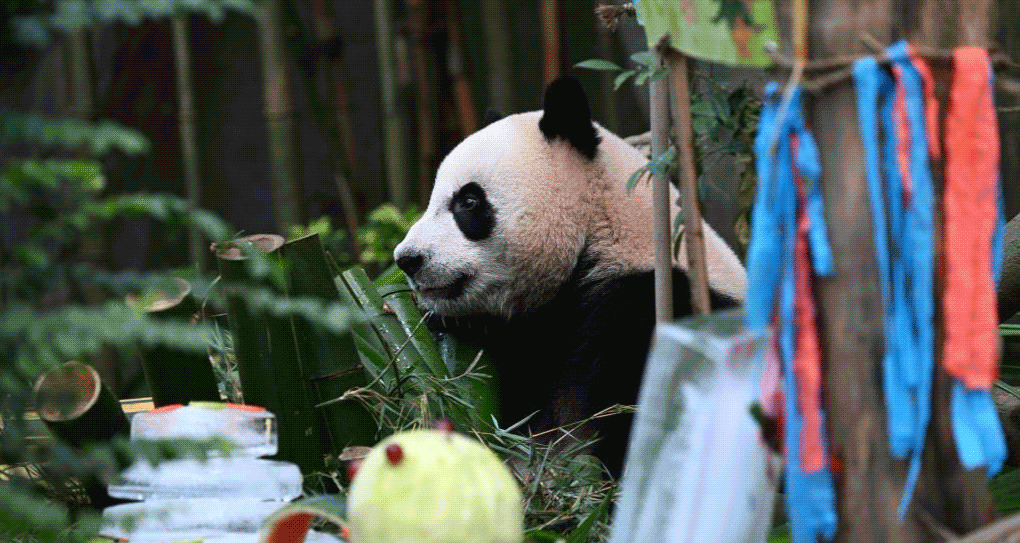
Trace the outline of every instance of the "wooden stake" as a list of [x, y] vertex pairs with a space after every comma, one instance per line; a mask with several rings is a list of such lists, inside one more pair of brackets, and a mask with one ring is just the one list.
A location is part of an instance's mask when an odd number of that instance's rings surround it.
[[[669, 184], [669, 177], [655, 175], [653, 179], [653, 219], [655, 246], [655, 267], [654, 271], [656, 310], [656, 322], [669, 322], [673, 317], [672, 270], [672, 247]], [[658, 157], [667, 150], [669, 143], [668, 135], [669, 123], [668, 82], [663, 76], [649, 79], [651, 135], [651, 153], [653, 158]], [[660, 62], [664, 61], [663, 54], [659, 53]]]
[[541, 7], [543, 38], [544, 72], [546, 86], [560, 76], [560, 37], [558, 17], [559, 4], [558, 0], [542, 0]]
[[679, 162], [682, 211], [684, 218], [684, 234], [688, 260], [688, 273], [691, 285], [691, 304], [695, 314], [707, 315], [711, 309], [709, 300], [707, 271], [700, 205], [698, 200], [691, 127], [690, 96], [687, 72], [687, 63], [685, 55], [669, 47], [664, 47], [663, 52], [669, 69], [670, 79], [669, 92], [671, 109], [676, 135], [677, 155]]

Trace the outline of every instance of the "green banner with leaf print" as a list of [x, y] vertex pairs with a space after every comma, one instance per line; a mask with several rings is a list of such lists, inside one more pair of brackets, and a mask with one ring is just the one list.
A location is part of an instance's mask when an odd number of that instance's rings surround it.
[[689, 56], [702, 60], [739, 66], [767, 67], [773, 62], [763, 49], [766, 44], [778, 41], [778, 37], [772, 0], [639, 0], [634, 2], [637, 12], [638, 21], [645, 27], [649, 49], [655, 48], [666, 35], [673, 48]]

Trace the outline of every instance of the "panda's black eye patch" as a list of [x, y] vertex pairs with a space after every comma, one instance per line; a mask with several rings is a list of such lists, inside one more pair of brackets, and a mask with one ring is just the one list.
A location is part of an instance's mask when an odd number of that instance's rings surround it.
[[489, 237], [495, 225], [495, 210], [487, 200], [484, 189], [475, 182], [470, 182], [459, 189], [453, 196], [450, 202], [449, 208], [458, 227], [467, 239], [475, 242]]

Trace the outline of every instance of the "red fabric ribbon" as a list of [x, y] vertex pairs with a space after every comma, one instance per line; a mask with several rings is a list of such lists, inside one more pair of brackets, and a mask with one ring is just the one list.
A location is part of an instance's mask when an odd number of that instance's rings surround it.
[[956, 48], [953, 81], [946, 121], [946, 177], [944, 203], [945, 223], [944, 227], [946, 284], [943, 302], [945, 321], [945, 342], [944, 365], [947, 372], [961, 381], [970, 389], [990, 389], [997, 376], [999, 346], [994, 279], [991, 264], [992, 241], [998, 220], [999, 140], [991, 83], [989, 59], [985, 50], [974, 47]]
[[[821, 406], [821, 357], [812, 287], [812, 270], [808, 249], [808, 236], [811, 225], [805, 204], [807, 197], [804, 181], [795, 168], [793, 173], [796, 184], [798, 224], [794, 255], [795, 297], [794, 307], [797, 336], [793, 368], [797, 385], [797, 402], [803, 421], [801, 441], [801, 464], [804, 471], [809, 473], [816, 472], [825, 467], [826, 455], [822, 439]], [[795, 135], [791, 141], [795, 155], [798, 143]]]

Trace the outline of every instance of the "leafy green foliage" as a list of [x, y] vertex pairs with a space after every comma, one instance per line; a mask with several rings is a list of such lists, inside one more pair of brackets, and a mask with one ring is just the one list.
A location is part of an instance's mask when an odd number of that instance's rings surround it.
[[632, 69], [626, 69], [611, 61], [600, 59], [591, 59], [576, 63], [575, 67], [601, 71], [619, 72], [614, 79], [614, 89], [619, 89], [622, 84], [634, 76], [634, 85], [642, 85], [650, 78], [657, 78], [663, 74], [664, 70], [655, 54], [648, 51], [633, 53], [630, 58], [637, 65]]
[[45, 150], [59, 149], [86, 150], [94, 156], [102, 156], [113, 150], [118, 150], [126, 154], [132, 155], [148, 152], [150, 145], [144, 136], [135, 130], [123, 127], [109, 121], [90, 123], [73, 119], [47, 119], [37, 114], [9, 113], [0, 113], [0, 143], [16, 143], [23, 142], [35, 144]]
[[253, 16], [258, 12], [251, 0], [59, 0], [52, 4], [52, 9], [44, 12], [35, 11], [10, 17], [14, 41], [21, 44], [42, 47], [48, 44], [55, 33], [68, 33], [96, 25], [114, 22], [136, 25], [147, 19], [161, 18], [190, 13], [203, 14], [215, 22], [221, 21], [229, 9]]
[[383, 268], [392, 262], [393, 249], [404, 237], [408, 231], [421, 215], [421, 211], [413, 205], [404, 211], [392, 204], [384, 204], [371, 212], [368, 216], [365, 224], [358, 228], [358, 241], [363, 245], [359, 260], [367, 268], [376, 273], [381, 272]]

